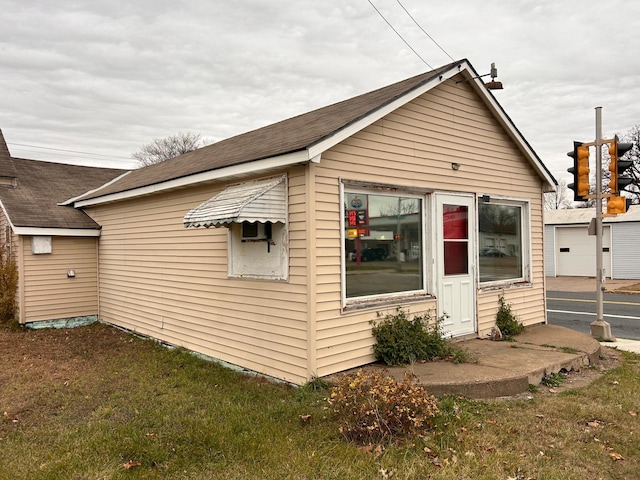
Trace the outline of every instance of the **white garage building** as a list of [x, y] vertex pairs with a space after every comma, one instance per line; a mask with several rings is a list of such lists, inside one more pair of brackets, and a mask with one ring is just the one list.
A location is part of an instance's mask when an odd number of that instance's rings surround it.
[[[585, 208], [583, 209], [550, 210], [544, 211], [545, 235], [545, 272], [547, 276], [584, 276], [595, 277], [596, 271], [595, 249], [596, 237], [588, 234], [589, 224], [595, 216], [595, 208]], [[614, 279], [640, 279], [640, 205], [633, 205], [626, 214], [603, 219], [603, 265], [606, 277]]]

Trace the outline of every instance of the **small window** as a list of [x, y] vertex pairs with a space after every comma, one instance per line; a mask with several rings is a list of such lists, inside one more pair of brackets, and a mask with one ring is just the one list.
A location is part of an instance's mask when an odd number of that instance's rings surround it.
[[570, 248], [568, 247], [562, 247], [564, 248], [560, 248], [560, 252], [563, 253], [568, 253], [570, 252]]
[[259, 230], [257, 222], [251, 223], [246, 221], [242, 223], [242, 235], [243, 239], [252, 239], [258, 237], [258, 230]]
[[242, 222], [242, 240], [267, 240], [272, 238], [273, 232], [273, 226], [272, 222], [258, 223], [260, 222]]
[[498, 200], [494, 203], [492, 198], [492, 203], [478, 202], [479, 232], [479, 279], [481, 283], [524, 281], [530, 256], [527, 235], [528, 230], [526, 218], [528, 214], [527, 203], [504, 200]]

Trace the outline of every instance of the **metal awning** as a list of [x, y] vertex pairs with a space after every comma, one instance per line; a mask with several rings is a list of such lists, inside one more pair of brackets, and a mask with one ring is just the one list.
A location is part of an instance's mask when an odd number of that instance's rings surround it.
[[242, 183], [228, 187], [214, 197], [188, 212], [184, 217], [183, 222], [186, 227], [216, 227], [225, 226], [234, 222], [275, 222], [285, 223], [287, 210], [286, 174], [281, 177]]

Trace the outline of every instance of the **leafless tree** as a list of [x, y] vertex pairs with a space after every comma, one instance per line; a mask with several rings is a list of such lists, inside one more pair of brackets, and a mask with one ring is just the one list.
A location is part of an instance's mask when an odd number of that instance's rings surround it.
[[132, 154], [132, 157], [137, 160], [139, 165], [142, 167], [160, 163], [183, 154], [197, 149], [203, 146], [203, 142], [200, 134], [188, 133], [181, 132], [162, 139], [154, 139], [151, 143], [143, 145], [138, 151]]
[[397, 204], [392, 204], [386, 205], [380, 209], [380, 216], [393, 216], [413, 214], [419, 212], [419, 204], [417, 200], [413, 199], [403, 199], [408, 201], [402, 201], [399, 198]]
[[633, 162], [630, 168], [624, 174], [632, 178], [632, 183], [625, 188], [626, 196], [631, 198], [633, 204], [640, 204], [640, 123], [631, 128], [628, 132], [621, 137], [621, 141], [626, 142], [630, 142], [634, 144], [633, 148], [624, 156], [624, 160], [632, 160]]
[[563, 179], [559, 180], [555, 192], [544, 193], [545, 209], [548, 210], [552, 210], [567, 209], [572, 207], [573, 193], [568, 187], [568, 182]]

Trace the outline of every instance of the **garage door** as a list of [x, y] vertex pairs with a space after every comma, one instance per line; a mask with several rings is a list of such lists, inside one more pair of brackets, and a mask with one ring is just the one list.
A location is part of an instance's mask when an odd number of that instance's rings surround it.
[[[592, 235], [588, 235], [588, 227], [556, 227], [556, 246], [555, 250], [557, 270], [557, 275], [562, 276], [582, 276], [595, 277], [596, 271], [596, 258], [595, 260], [596, 237]], [[607, 278], [611, 276], [610, 226], [603, 226], [603, 264]]]

